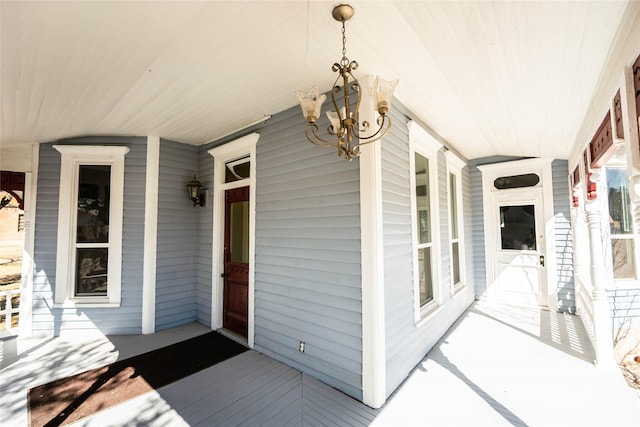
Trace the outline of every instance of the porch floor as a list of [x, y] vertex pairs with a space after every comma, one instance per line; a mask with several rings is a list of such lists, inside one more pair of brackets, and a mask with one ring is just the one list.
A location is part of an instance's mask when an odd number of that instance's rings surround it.
[[[81, 426], [149, 425], [154, 426], [205, 425], [356, 425], [403, 426], [418, 425], [483, 426], [518, 425], [541, 426], [640, 426], [640, 396], [628, 387], [617, 369], [599, 369], [592, 364], [593, 353], [579, 317], [541, 310], [475, 303], [418, 365], [383, 408], [373, 410], [310, 377], [254, 351], [249, 351], [198, 373], [77, 422]], [[3, 368], [0, 372], [0, 419], [3, 426], [28, 426], [27, 391], [32, 387], [202, 334], [210, 331], [204, 325], [193, 323], [147, 336], [115, 336], [79, 339], [19, 339], [13, 353], [5, 340], [2, 354]]]

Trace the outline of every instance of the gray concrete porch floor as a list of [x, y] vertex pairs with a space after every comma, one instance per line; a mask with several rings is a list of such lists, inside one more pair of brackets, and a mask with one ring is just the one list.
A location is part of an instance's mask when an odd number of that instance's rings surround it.
[[[593, 354], [579, 317], [536, 309], [493, 305], [482, 302], [473, 305], [418, 365], [382, 409], [373, 410], [310, 377], [254, 351], [248, 352], [186, 378], [79, 421], [74, 425], [89, 426], [273, 425], [482, 426], [520, 425], [537, 426], [640, 426], [640, 399], [635, 391], [627, 387], [618, 369], [597, 368], [592, 364]], [[207, 332], [209, 328], [193, 323], [151, 335], [39, 339], [20, 339], [15, 354], [3, 354], [3, 368], [0, 372], [0, 424], [4, 426], [28, 426], [27, 391], [32, 387], [122, 359]]]

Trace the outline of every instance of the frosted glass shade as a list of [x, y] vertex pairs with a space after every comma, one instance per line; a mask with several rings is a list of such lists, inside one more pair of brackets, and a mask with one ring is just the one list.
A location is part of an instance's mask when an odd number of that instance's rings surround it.
[[373, 94], [372, 94], [374, 98], [377, 103], [377, 109], [380, 114], [386, 114], [390, 108], [394, 90], [398, 83], [398, 78], [392, 81], [388, 81], [376, 76], [374, 81]]
[[296, 91], [296, 95], [300, 103], [304, 117], [309, 123], [314, 123], [320, 115], [322, 103], [326, 100], [326, 95], [320, 94], [317, 86], [315, 86], [307, 91]]
[[335, 133], [336, 133], [342, 128], [342, 124], [341, 120], [345, 118], [346, 112], [345, 107], [341, 107], [339, 115], [337, 112], [331, 111], [327, 112], [326, 114]]

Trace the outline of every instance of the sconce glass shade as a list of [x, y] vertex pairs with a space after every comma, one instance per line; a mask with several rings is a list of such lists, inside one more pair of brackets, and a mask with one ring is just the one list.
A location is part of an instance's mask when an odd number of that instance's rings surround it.
[[195, 175], [194, 174], [194, 178], [186, 185], [188, 191], [189, 197], [194, 204], [194, 206], [199, 203], [200, 194], [202, 186], [200, 181], [198, 180], [197, 179]]
[[326, 95], [320, 94], [317, 86], [315, 86], [307, 91], [296, 91], [296, 95], [300, 103], [304, 118], [310, 123], [315, 123], [321, 112], [321, 106], [326, 99]]
[[398, 78], [392, 81], [388, 81], [376, 76], [373, 87], [373, 96], [377, 103], [378, 112], [382, 115], [386, 114], [391, 106], [391, 102], [395, 88], [398, 84]]

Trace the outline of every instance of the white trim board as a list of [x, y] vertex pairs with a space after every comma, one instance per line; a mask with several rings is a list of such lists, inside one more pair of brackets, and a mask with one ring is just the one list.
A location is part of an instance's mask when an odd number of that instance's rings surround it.
[[[361, 154], [359, 158], [360, 202], [362, 314], [362, 380], [363, 402], [371, 407], [380, 408], [386, 400], [386, 357], [385, 324], [384, 271], [382, 205], [382, 167], [381, 140], [361, 146]], [[376, 123], [376, 114], [371, 97], [363, 96], [360, 120]], [[364, 89], [371, 84], [372, 76], [367, 76], [359, 81]]]
[[145, 214], [144, 237], [143, 285], [142, 308], [142, 333], [147, 334], [155, 332], [156, 277], [157, 243], [158, 202], [159, 174], [160, 140], [158, 136], [147, 136], [147, 145], [146, 173], [145, 192]]

